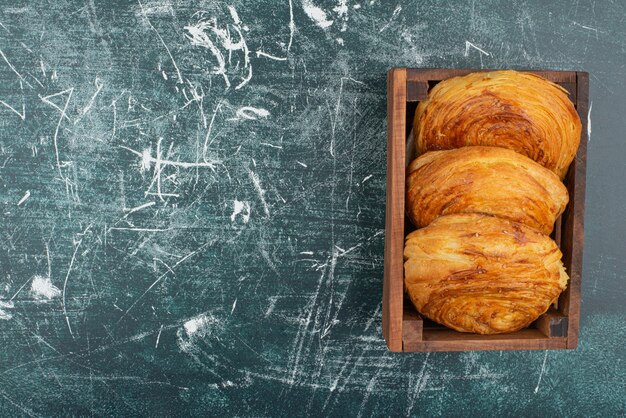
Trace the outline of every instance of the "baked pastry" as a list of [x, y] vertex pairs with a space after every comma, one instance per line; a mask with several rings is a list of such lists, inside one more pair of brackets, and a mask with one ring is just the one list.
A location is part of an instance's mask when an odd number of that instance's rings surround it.
[[427, 152], [409, 164], [406, 185], [406, 211], [413, 223], [417, 228], [426, 226], [439, 216], [457, 213], [486, 213], [515, 221], [534, 228], [547, 235], [551, 233], [556, 219], [564, 210], [569, 200], [567, 189], [560, 180], [557, 175], [528, 158], [511, 150], [496, 147], [472, 146], [452, 150]]
[[526, 327], [547, 310], [565, 288], [568, 278], [560, 259], [562, 254], [554, 241], [533, 229], [518, 223], [487, 215], [473, 214], [455, 214], [440, 217], [424, 228], [414, 231], [407, 236], [404, 252], [405, 288], [412, 302], [419, 312], [435, 321], [458, 331], [485, 334], [512, 332]]
[[565, 90], [558, 85], [533, 74], [509, 70], [489, 72], [474, 73], [441, 81], [428, 93], [428, 99], [419, 103], [414, 117], [414, 130], [417, 152], [421, 154], [428, 151], [450, 149], [473, 145], [497, 146], [511, 149], [532, 159], [555, 173], [563, 180], [571, 162], [575, 156], [580, 141], [581, 125], [580, 119]]

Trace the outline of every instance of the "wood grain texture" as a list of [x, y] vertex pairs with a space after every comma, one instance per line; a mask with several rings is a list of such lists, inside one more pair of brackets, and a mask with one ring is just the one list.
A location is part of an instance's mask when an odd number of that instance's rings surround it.
[[536, 328], [548, 337], [568, 337], [568, 317], [555, 309], [550, 309], [549, 311], [536, 321]]
[[[404, 318], [412, 324], [401, 333], [405, 341], [403, 351], [511, 350], [533, 350], [575, 348], [577, 344], [580, 315], [580, 293], [582, 270], [582, 254], [584, 222], [584, 200], [588, 117], [588, 74], [583, 72], [561, 71], [530, 71], [564, 86], [575, 99], [574, 103], [582, 124], [581, 144], [564, 180], [571, 200], [564, 213], [554, 224], [558, 230], [552, 234], [563, 253], [563, 261], [570, 278], [567, 289], [563, 292], [555, 306], [559, 312], [543, 314], [529, 329], [510, 334], [503, 338], [495, 339], [490, 336], [472, 336], [468, 342], [468, 335], [441, 328], [425, 329], [419, 315], [404, 314]], [[424, 97], [424, 89], [426, 85], [433, 86], [440, 80], [473, 72], [472, 70], [424, 69], [406, 69], [407, 79], [407, 87], [402, 97], [405, 101], [403, 113], [404, 119], [398, 124], [398, 131], [407, 132], [407, 126], [411, 126], [414, 117], [405, 109], [415, 109], [414, 102]], [[385, 302], [385, 296], [382, 304], [406, 303], [405, 299]], [[405, 171], [404, 162], [390, 171]], [[387, 144], [400, 147], [406, 151], [405, 142], [398, 146], [394, 140]], [[397, 121], [395, 115], [390, 112], [390, 121]], [[385, 287], [390, 279], [385, 274]], [[386, 334], [387, 341], [395, 334]], [[393, 308], [389, 307], [387, 311], [383, 310], [383, 316]], [[395, 97], [389, 99], [395, 101]]]
[[385, 251], [385, 261], [383, 299], [383, 332], [390, 351], [402, 351], [402, 334], [403, 266], [404, 224], [404, 196], [405, 180], [404, 171], [396, 168], [404, 165], [405, 157], [406, 83], [406, 69], [391, 69], [388, 74], [388, 131], [386, 215]]
[[532, 350], [563, 349], [567, 348], [566, 342], [566, 338], [547, 338], [539, 330], [533, 329], [528, 329], [509, 334], [476, 337], [475, 335], [460, 333], [450, 330], [435, 330], [424, 333], [424, 339], [418, 343], [411, 346], [417, 351], [466, 351], [499, 350]]
[[582, 270], [584, 242], [584, 225], [587, 153], [589, 123], [588, 118], [589, 106], [588, 102], [589, 86], [589, 75], [585, 72], [578, 72], [577, 77], [577, 110], [581, 116], [582, 128], [581, 143], [566, 182], [572, 203], [563, 223], [563, 233], [569, 251], [565, 261], [570, 275], [569, 297], [565, 306], [568, 317], [568, 348], [576, 348], [578, 343], [580, 315], [581, 286], [583, 270]]

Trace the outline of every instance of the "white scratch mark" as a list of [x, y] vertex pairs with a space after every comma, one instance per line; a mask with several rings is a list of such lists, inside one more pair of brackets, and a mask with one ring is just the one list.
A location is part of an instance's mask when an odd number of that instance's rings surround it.
[[175, 275], [174, 271], [172, 269], [169, 265], [159, 258], [154, 257], [153, 259], [154, 265], [154, 271], [156, 272], [157, 270], [156, 265], [156, 261], [158, 261], [165, 266], [168, 271], [174, 275]]
[[209, 326], [218, 322], [216, 318], [211, 315], [201, 314], [197, 316], [190, 319], [183, 324], [186, 333], [188, 337], [196, 336], [201, 337], [206, 335], [210, 332]]
[[4, 301], [0, 300], [0, 308], [10, 309], [14, 308], [14, 304], [11, 300], [7, 301]]
[[69, 266], [64, 282], [62, 293], [62, 305], [63, 311], [68, 328], [69, 332], [73, 339], [75, 339], [70, 323], [68, 313], [67, 315], [66, 299], [66, 295], [67, 285], [71, 270], [75, 260], [77, 252], [83, 240], [80, 240], [76, 245]]
[[253, 170], [248, 169], [249, 176], [252, 181], [256, 191], [262, 203], [266, 217], [270, 216], [268, 205], [265, 199], [265, 191], [261, 185], [260, 179], [257, 174], [252, 171]]
[[339, 0], [336, 7], [332, 8], [334, 9], [332, 10], [336, 12], [338, 17], [342, 19], [342, 25], [340, 29], [341, 32], [345, 32], [347, 29], [348, 13], [349, 9], [347, 4], [347, 0]]
[[587, 112], [587, 142], [590, 142], [591, 140], [591, 109], [593, 106], [593, 102], [589, 102], [589, 112]]
[[151, 147], [147, 147], [149, 148], [145, 148], [141, 154], [142, 160], [141, 158], [140, 171], [143, 172], [149, 170], [150, 170], [152, 161], [151, 162], [152, 156], [152, 151]]
[[210, 139], [213, 126], [216, 116], [222, 105], [222, 104], [221, 100], [216, 107], [216, 108], [213, 113], [211, 120], [208, 127], [207, 134], [206, 133], [203, 149], [203, 158], [205, 162], [207, 162], [207, 158], [206, 156], [208, 148], [211, 144], [213, 140], [211, 138], [211, 142], [209, 142], [209, 138]]
[[130, 209], [126, 209], [128, 210], [128, 213], [122, 218], [125, 218], [131, 214], [140, 210], [153, 206], [156, 202], [152, 201], [136, 207]]
[[50, 105], [56, 109], [60, 112], [62, 117], [69, 121], [70, 121], [69, 117], [64, 113], [62, 108], [60, 107], [55, 103], [49, 100], [49, 99], [69, 93], [74, 90], [71, 88], [60, 92], [56, 93], [43, 97], [39, 96], [42, 101]]
[[149, 195], [158, 196], [161, 198], [164, 197], [180, 197], [180, 195], [178, 194], [172, 193], [168, 193], [160, 192], [158, 193], [148, 192], [143, 193], [147, 196]]
[[13, 300], [21, 291], [26, 285], [27, 284], [30, 282], [31, 278], [30, 278], [22, 284], [9, 300], [9, 302], [10, 304]]
[[[298, 372], [299, 365], [306, 337], [315, 309], [314, 309], [318, 300], [326, 272], [322, 271], [318, 280], [316, 289], [304, 310], [308, 312], [305, 320], [302, 315], [300, 318], [300, 324], [294, 342], [294, 348], [295, 354], [292, 358], [293, 364], [291, 368], [292, 372], [289, 381], [289, 385], [294, 385]], [[333, 256], [335, 253], [333, 250]]]
[[236, 25], [240, 25], [241, 23], [241, 21], [236, 10], [232, 5], [229, 5], [227, 6], [231, 15], [231, 17]]
[[172, 8], [171, 4], [167, 3], [162, 4], [158, 2], [146, 5], [144, 12], [147, 15], [162, 15], [173, 14], [174, 12]]
[[3, 51], [0, 48], [0, 55], [8, 65], [13, 72], [19, 77], [19, 79], [30, 87], [33, 88], [33, 86], [29, 83], [27, 81], [15, 68], [9, 61]]
[[290, 23], [289, 21], [290, 36], [287, 48], [287, 50], [288, 54], [290, 50], [292, 45], [294, 33], [296, 28], [294, 18], [293, 9], [293, 5], [292, 0], [289, 0], [289, 9]]
[[17, 204], [17, 206], [19, 206], [23, 204], [30, 196], [31, 194], [29, 190], [27, 190], [24, 195], [19, 201]]
[[259, 248], [259, 251], [266, 262], [272, 271], [278, 276], [280, 276], [280, 274], [276, 265], [272, 259], [271, 258], [269, 253], [268, 252], [265, 248]]
[[183, 262], [191, 257], [196, 254], [209, 245], [213, 243], [213, 241], [209, 241], [199, 247], [182, 258], [176, 263], [174, 264], [172, 268], [164, 273], [160, 276], [139, 296], [121, 316], [116, 323], [119, 323], [134, 307], [145, 295], [165, 277], [170, 273], [168, 272], [174, 269]]
[[330, 27], [334, 22], [328, 19], [326, 12], [319, 7], [314, 5], [310, 0], [303, 0], [302, 2], [303, 10], [312, 21], [319, 27], [324, 29]]
[[469, 56], [469, 53], [470, 47], [474, 48], [482, 54], [487, 55], [485, 56], [490, 56], [490, 54], [484, 50], [480, 48], [474, 44], [466, 40], [465, 43], [465, 51], [464, 56]]
[[[334, 159], [335, 155], [335, 134], [336, 126], [339, 115], [339, 110], [341, 102], [343, 86], [343, 77], [340, 81], [340, 87], [338, 95], [337, 103], [336, 105], [333, 119], [332, 113], [330, 114], [331, 122], [331, 139], [329, 149], [330, 154]], [[330, 112], [330, 106], [329, 108], [329, 114]]]
[[270, 147], [278, 149], [283, 149], [283, 147], [281, 146], [275, 145], [268, 143], [264, 142], [260, 142], [259, 144], [267, 147]]
[[96, 98], [102, 89], [103, 88], [103, 84], [97, 76], [94, 82], [94, 83], [96, 87], [96, 91], [95, 92], [92, 96], [90, 100], [87, 104], [80, 112], [80, 114], [74, 122], [75, 126], [82, 118], [92, 107], [94, 103]]
[[51, 267], [51, 261], [49, 251], [48, 243], [45, 243], [46, 255], [47, 259], [48, 271], [48, 277], [51, 278], [51, 272], [52, 274]]
[[110, 106], [113, 108], [113, 121], [112, 138], [115, 138], [116, 133], [117, 117], [116, 101], [112, 101]]
[[542, 380], [543, 375], [544, 375], [547, 358], [548, 354], [548, 350], [546, 350], [543, 361], [542, 366], [540, 372], [539, 378], [536, 386], [534, 390], [534, 393], [537, 394], [539, 390], [540, 384]]
[[[222, 47], [228, 51], [230, 65], [230, 55], [232, 51], [242, 51], [244, 58], [244, 63], [243, 68], [247, 70], [247, 74], [235, 88], [237, 90], [245, 86], [252, 79], [252, 67], [250, 62], [249, 51], [246, 41], [242, 33], [241, 21], [234, 7], [228, 6], [234, 24], [227, 25], [225, 30], [218, 27], [216, 18], [206, 19], [201, 19], [193, 25], [188, 25], [183, 28], [188, 32], [184, 35], [193, 45], [202, 47], [209, 50], [213, 55], [217, 61], [217, 67], [214, 67], [212, 73], [223, 76], [227, 89], [231, 86], [231, 82], [227, 73], [226, 60], [223, 54], [217, 46], [209, 37], [207, 31], [209, 30], [216, 36]], [[237, 42], [234, 42], [231, 36], [231, 30], [237, 33], [239, 38]]]
[[277, 296], [269, 297], [270, 303], [264, 315], [265, 319], [266, 318], [274, 311], [278, 298]]
[[25, 112], [25, 103], [23, 98], [22, 103], [22, 109], [21, 113], [18, 111], [13, 107], [4, 101], [0, 99], [0, 104], [1, 104], [19, 116], [21, 120], [25, 120], [26, 113]]
[[303, 251], [298, 254], [307, 255], [311, 255], [315, 254], [311, 251]]
[[159, 343], [161, 334], [163, 329], [163, 325], [161, 325], [156, 339], [155, 349], [158, 348]]
[[[407, 409], [406, 416], [411, 416], [411, 412], [416, 402], [419, 398], [420, 394], [425, 387], [428, 379], [428, 374], [425, 373], [430, 353], [426, 353], [426, 355], [418, 378], [416, 383], [413, 388], [411, 388], [409, 404]], [[409, 381], [409, 385], [411, 384], [413, 376], [411, 374]]]
[[172, 230], [174, 228], [145, 228], [125, 227], [111, 227], [107, 230], [110, 232], [112, 230], [125, 230], [137, 232], [163, 232]]
[[31, 291], [36, 299], [40, 299], [44, 298], [49, 300], [61, 295], [61, 290], [52, 284], [50, 276], [46, 277], [37, 275], [32, 278], [31, 287]]
[[[18, 116], [23, 120], [26, 120], [26, 103], [24, 100], [24, 96], [22, 96], [22, 113], [18, 112], [15, 108], [3, 100], [0, 100], [0, 104], [2, 105], [14, 113]], [[24, 85], [20, 79], [20, 90], [24, 90]]]
[[256, 52], [256, 56], [259, 57], [266, 57], [266, 58], [278, 61], [287, 61], [287, 57], [278, 57], [264, 52], [260, 50], [257, 50]]
[[165, 160], [158, 158], [153, 157], [150, 150], [141, 152], [132, 149], [125, 146], [118, 146], [121, 148], [133, 153], [138, 156], [142, 157], [142, 167], [148, 165], [148, 169], [150, 167], [149, 163], [157, 163], [161, 165], [179, 167], [184, 168], [207, 167], [213, 169], [219, 164], [223, 163], [218, 160], [207, 162], [185, 162], [177, 161]]
[[13, 316], [4, 309], [10, 309], [14, 308], [14, 304], [11, 299], [8, 301], [0, 301], [0, 320], [8, 320], [12, 319]]
[[143, 15], [146, 21], [150, 27], [154, 31], [156, 35], [167, 52], [172, 62], [177, 74], [178, 79], [177, 83], [184, 83], [179, 69], [170, 50], [156, 29], [151, 23], [145, 11], [141, 0], [137, 0]]
[[296, 164], [297, 163], [303, 167], [305, 168], [309, 167], [304, 163], [296, 160]]
[[365, 389], [366, 392], [364, 396], [357, 415], [357, 418], [361, 417], [365, 406], [370, 396], [374, 389], [376, 381], [380, 374], [382, 370], [382, 369], [379, 368], [377, 372], [372, 378], [369, 382]]
[[361, 184], [365, 183], [368, 180], [374, 176], [371, 174], [367, 176], [362, 180]]
[[382, 303], [380, 303], [377, 307], [374, 313], [368, 320], [364, 329], [364, 331], [367, 331], [372, 325], [374, 321], [375, 320], [379, 317], [381, 306], [382, 308]]
[[[74, 87], [62, 91], [45, 97], [39, 97], [43, 102], [48, 104], [60, 111], [60, 116], [54, 132], [53, 140], [55, 152], [57, 169], [61, 178], [65, 179], [61, 171], [61, 167], [59, 153], [57, 138], [58, 138], [58, 133], [62, 122], [64, 118], [68, 119], [66, 112], [73, 93]], [[67, 98], [64, 105], [63, 110], [53, 102], [48, 99], [58, 96], [63, 95], [68, 94]]]
[[34, 75], [29, 72], [27, 72], [28, 75], [34, 80], [35, 80], [40, 87], [45, 88], [45, 87], [41, 82], [41, 81], [34, 76]]
[[[402, 9], [401, 5], [398, 5], [394, 10], [390, 19], [387, 24], [384, 25], [379, 31], [379, 33], [381, 33], [390, 27], [393, 21], [398, 15], [402, 10]], [[373, 2], [369, 3], [372, 4], [372, 3]]]
[[242, 201], [234, 200], [233, 205], [233, 211], [230, 218], [231, 222], [235, 222], [236, 216], [241, 213], [243, 220], [243, 222], [247, 224], [249, 222], [251, 210], [250, 203], [247, 201]]
[[[591, 31], [595, 32], [597, 38], [598, 32], [602, 32], [596, 28], [584, 25], [581, 24], [575, 21], [571, 21], [573, 25], [578, 26], [589, 31]], [[604, 33], [603, 31], [602, 33]]]
[[252, 77], [252, 67], [249, 61], [249, 51], [242, 34], [239, 29], [235, 27], [239, 34], [243, 43], [244, 61], [244, 66], [248, 68], [248, 74], [235, 88], [236, 91], [242, 88], [247, 84], [248, 84]]
[[270, 116], [270, 112], [265, 109], [248, 106], [245, 106], [238, 109], [236, 113], [236, 117], [234, 120], [246, 119], [247, 120], [255, 120], [259, 118], [266, 118]]
[[236, 298], [233, 303], [232, 306], [230, 314], [232, 315], [235, 309], [237, 302], [237, 298]]
[[184, 29], [189, 33], [185, 35], [192, 45], [199, 46], [209, 50], [213, 55], [217, 61], [217, 66], [213, 70], [213, 74], [219, 74], [223, 76], [227, 88], [229, 88], [231, 84], [226, 71], [226, 62], [222, 53], [206, 34], [206, 29], [212, 27], [209, 22], [201, 21], [194, 25], [185, 26]]

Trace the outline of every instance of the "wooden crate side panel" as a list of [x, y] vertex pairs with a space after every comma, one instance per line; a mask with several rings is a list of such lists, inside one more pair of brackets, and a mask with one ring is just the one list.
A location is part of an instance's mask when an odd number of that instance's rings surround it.
[[413, 351], [417, 351], [420, 344], [423, 340], [423, 322], [420, 316], [412, 306], [406, 306], [404, 310], [403, 325], [403, 351], [409, 352]]
[[567, 338], [548, 338], [540, 331], [536, 329], [525, 329], [512, 334], [490, 335], [480, 335], [459, 333], [451, 330], [442, 330], [424, 331], [423, 335], [424, 339], [416, 344], [411, 346], [416, 351], [477, 351], [500, 350], [530, 350], [563, 349], [567, 347]]
[[406, 69], [391, 69], [388, 74], [388, 128], [387, 163], [386, 225], [384, 266], [383, 305], [383, 334], [391, 351], [402, 351], [403, 288], [403, 258], [404, 236], [404, 196], [405, 178], [404, 174], [405, 144], [406, 92]]
[[[415, 81], [441, 80], [453, 77], [461, 76], [476, 72], [481, 72], [500, 71], [497, 69], [415, 69], [411, 68], [407, 70], [407, 81]], [[517, 71], [533, 73], [556, 83], [570, 83], [574, 85], [577, 83], [577, 72], [573, 71], [553, 71], [549, 70], [543, 71], [519, 69]]]
[[569, 174], [568, 190], [570, 194], [570, 204], [569, 215], [564, 230], [567, 240], [571, 246], [566, 266], [568, 272], [570, 276], [569, 291], [569, 304], [567, 312], [568, 320], [568, 348], [577, 348], [580, 313], [580, 302], [584, 237], [584, 214], [586, 179], [586, 167], [588, 136], [588, 91], [589, 87], [588, 74], [581, 71], [578, 75], [577, 88], [577, 109], [580, 116], [582, 125], [581, 140], [572, 168]]

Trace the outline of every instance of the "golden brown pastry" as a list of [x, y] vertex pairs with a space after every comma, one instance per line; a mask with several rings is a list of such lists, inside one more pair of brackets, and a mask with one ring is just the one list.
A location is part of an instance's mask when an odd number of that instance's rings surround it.
[[524, 225], [492, 216], [476, 214], [457, 214], [439, 217], [428, 226], [410, 233], [407, 237], [404, 251], [405, 289], [419, 312], [437, 322], [461, 332], [474, 332], [482, 334], [495, 334], [515, 331], [526, 327], [548, 309], [566, 286], [568, 277], [561, 262], [561, 253], [555, 242], [548, 237]]
[[419, 103], [414, 117], [414, 130], [417, 152], [421, 154], [427, 151], [458, 148], [471, 145], [497, 146], [511, 149], [528, 157], [554, 172], [563, 179], [579, 145], [581, 129], [580, 118], [563, 88], [536, 75], [508, 70], [491, 72], [475, 73], [442, 81], [429, 91], [428, 99]]
[[482, 213], [491, 214], [527, 225], [549, 235], [552, 231], [556, 218], [561, 215], [568, 202], [568, 191], [557, 175], [528, 158], [511, 150], [495, 147], [473, 146], [451, 150], [428, 152], [410, 163], [408, 170], [406, 194], [406, 211], [417, 228], [426, 226], [439, 216], [457, 213]]

